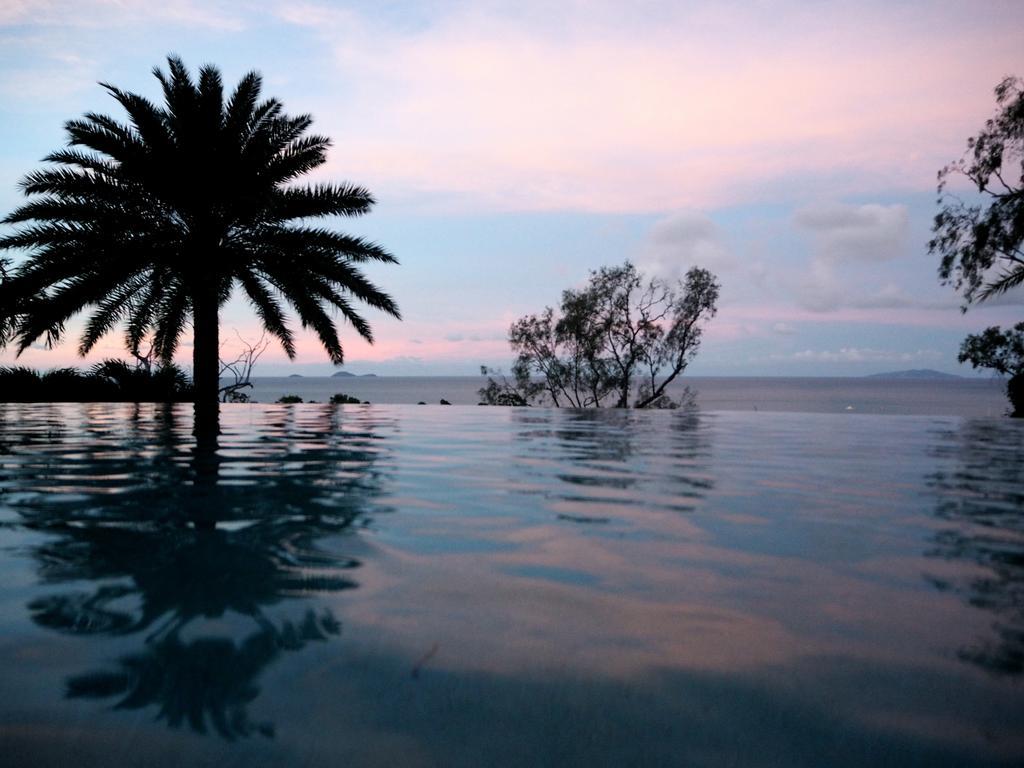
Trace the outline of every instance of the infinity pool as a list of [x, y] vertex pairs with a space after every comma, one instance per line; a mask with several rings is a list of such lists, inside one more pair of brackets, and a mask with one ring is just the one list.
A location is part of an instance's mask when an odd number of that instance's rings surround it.
[[1019, 766], [1024, 760], [1024, 423], [1009, 420], [802, 414], [637, 412], [406, 406], [225, 406], [218, 434], [194, 436], [191, 406], [0, 405], [0, 763], [6, 766], [624, 766]]

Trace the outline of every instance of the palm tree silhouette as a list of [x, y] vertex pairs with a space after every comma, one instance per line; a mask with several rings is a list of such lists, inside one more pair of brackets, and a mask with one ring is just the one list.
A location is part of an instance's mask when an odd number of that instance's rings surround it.
[[323, 216], [357, 216], [368, 212], [375, 201], [367, 190], [350, 184], [296, 185], [294, 181], [325, 162], [329, 139], [306, 133], [312, 122], [310, 115], [287, 116], [276, 99], [260, 100], [261, 78], [255, 71], [245, 75], [227, 99], [218, 69], [205, 65], [194, 82], [180, 57], [169, 56], [167, 73], [153, 69], [163, 89], [164, 105], [159, 107], [140, 95], [102, 84], [127, 112], [128, 124], [94, 112], [67, 123], [68, 146], [44, 158], [57, 166], [28, 173], [21, 186], [31, 200], [2, 220], [21, 228], [0, 239], [0, 249], [28, 249], [29, 258], [0, 284], [0, 340], [15, 344], [19, 354], [43, 336], [51, 346], [63, 336], [66, 320], [93, 306], [78, 349], [83, 356], [107, 333], [124, 322], [127, 346], [134, 352], [151, 333], [156, 353], [164, 362], [172, 359], [190, 315], [194, 332], [193, 371], [197, 402], [215, 403], [218, 389], [219, 310], [238, 283], [268, 331], [279, 340], [290, 359], [295, 357], [295, 342], [281, 302], [291, 305], [304, 327], [312, 328], [336, 365], [343, 361], [343, 348], [330, 312], [339, 311], [361, 337], [372, 342], [370, 325], [354, 308], [353, 299], [399, 318], [396, 303], [363, 275], [357, 266], [366, 261], [396, 262], [384, 248], [362, 239], [304, 223]]

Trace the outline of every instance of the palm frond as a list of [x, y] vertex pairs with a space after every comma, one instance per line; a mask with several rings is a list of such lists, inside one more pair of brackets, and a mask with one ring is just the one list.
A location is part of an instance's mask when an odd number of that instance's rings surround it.
[[309, 136], [307, 137], [297, 137], [281, 149], [277, 153], [267, 165], [265, 175], [275, 183], [280, 184], [290, 181], [313, 170], [326, 162], [326, 151], [330, 144], [329, 139], [319, 136]]
[[314, 252], [340, 258], [345, 261], [358, 263], [369, 261], [377, 261], [387, 263], [398, 263], [396, 258], [380, 246], [364, 239], [321, 228], [305, 227], [267, 227], [260, 229], [254, 237], [259, 243], [272, 245], [279, 250], [284, 251], [296, 249], [303, 252]]
[[138, 292], [144, 288], [148, 275], [140, 274], [114, 288], [106, 297], [99, 302], [96, 310], [87, 323], [79, 344], [79, 353], [82, 357], [89, 353], [99, 340], [113, 328], [132, 307], [132, 303]]
[[985, 285], [977, 294], [977, 300], [984, 301], [1004, 293], [1016, 287], [1024, 284], [1024, 264], [1012, 269], [1005, 270], [997, 279]]
[[63, 333], [66, 321], [92, 304], [99, 304], [119, 285], [129, 281], [135, 277], [136, 269], [131, 264], [116, 263], [67, 279], [49, 291], [26, 301], [23, 316], [17, 328], [17, 353], [20, 354], [45, 334], [47, 346], [51, 347], [58, 343]]
[[295, 309], [303, 328], [312, 328], [315, 332], [334, 364], [339, 365], [343, 363], [344, 357], [343, 349], [336, 328], [311, 289], [310, 281], [304, 275], [293, 270], [281, 272], [268, 271], [263, 274], [264, 279], [273, 284]]
[[219, 72], [214, 66], [206, 65], [200, 71], [198, 87], [198, 107], [201, 118], [203, 130], [211, 134], [219, 134], [223, 121], [224, 104], [223, 95], [223, 82]]
[[145, 154], [147, 148], [141, 137], [130, 127], [122, 124], [105, 115], [90, 112], [81, 120], [73, 120], [65, 123], [65, 130], [69, 138], [69, 147], [84, 146], [101, 155], [105, 155], [120, 163], [130, 162]]
[[164, 150], [170, 143], [170, 138], [164, 113], [148, 100], [137, 94], [123, 91], [109, 84], [100, 84], [120, 103], [130, 117], [132, 126], [142, 142], [152, 150]]
[[261, 279], [247, 272], [242, 272], [237, 276], [249, 299], [267, 330], [279, 340], [289, 359], [294, 359], [296, 355], [294, 337], [286, 322], [284, 314], [279, 304]]
[[366, 190], [358, 186], [344, 184], [340, 185], [318, 184], [319, 185], [286, 187], [275, 191], [270, 206], [270, 214], [277, 223], [299, 218], [314, 218], [332, 215], [339, 215], [353, 217], [368, 213], [375, 203], [373, 196]]
[[63, 149], [50, 153], [42, 159], [46, 162], [75, 167], [83, 170], [111, 177], [117, 172], [118, 166], [113, 162], [104, 158], [99, 155], [71, 149]]
[[246, 132], [256, 106], [262, 86], [262, 79], [258, 72], [253, 71], [246, 74], [236, 87], [227, 103], [224, 123], [225, 127], [225, 133], [229, 136], [240, 136]]
[[153, 340], [153, 349], [158, 358], [168, 364], [173, 358], [186, 323], [187, 315], [191, 308], [191, 303], [187, 291], [183, 285], [179, 285], [175, 289], [168, 291], [155, 314], [157, 318]]
[[135, 297], [126, 326], [125, 337], [126, 346], [131, 353], [135, 354], [139, 352], [142, 343], [152, 327], [157, 310], [163, 303], [167, 292], [174, 289], [173, 277], [169, 279], [166, 268], [153, 269], [146, 284]]

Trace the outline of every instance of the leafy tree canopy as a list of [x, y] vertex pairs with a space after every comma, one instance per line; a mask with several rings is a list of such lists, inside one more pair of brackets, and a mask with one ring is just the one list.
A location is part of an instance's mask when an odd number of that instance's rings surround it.
[[1009, 377], [1006, 386], [1006, 391], [1012, 407], [1011, 416], [1024, 418], [1024, 321], [1005, 331], [999, 327], [990, 327], [981, 333], [968, 336], [962, 343], [958, 359], [961, 363], [968, 362], [975, 368], [989, 368]]
[[[940, 257], [939, 277], [944, 284], [952, 284], [962, 295], [965, 309], [974, 301], [983, 301], [1024, 283], [1024, 80], [1009, 76], [996, 87], [995, 94], [999, 110], [977, 135], [968, 139], [966, 152], [963, 158], [943, 168], [938, 175], [938, 202], [940, 209], [934, 220], [929, 252]], [[966, 202], [948, 188], [952, 176], [966, 176], [978, 195]]]
[[968, 336], [962, 343], [958, 359], [961, 363], [970, 362], [974, 368], [988, 368], [1010, 377], [1024, 374], [1024, 321], [1009, 329], [1003, 330], [999, 327], [990, 327], [981, 333]]
[[705, 323], [715, 315], [719, 286], [714, 275], [705, 269], [691, 268], [683, 280], [674, 283], [658, 278], [646, 278], [628, 261], [622, 265], [595, 270], [583, 289], [563, 291], [559, 313], [547, 306], [540, 314], [523, 316], [510, 327], [509, 340], [516, 357], [512, 368], [513, 380], [500, 383], [491, 378], [479, 394], [484, 403], [498, 405], [550, 404], [581, 408], [608, 405], [633, 408], [672, 407], [679, 405], [666, 394], [667, 387], [686, 369], [699, 348]]

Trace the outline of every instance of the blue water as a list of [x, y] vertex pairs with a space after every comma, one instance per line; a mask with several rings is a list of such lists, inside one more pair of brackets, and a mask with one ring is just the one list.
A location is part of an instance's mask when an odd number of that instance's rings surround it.
[[[703, 410], [751, 411], [907, 415], [997, 416], [1005, 414], [1008, 405], [1004, 382], [997, 378], [973, 378], [926, 380], [857, 378], [742, 377], [684, 377], [670, 385], [669, 395], [678, 398], [686, 386], [696, 393], [696, 405]], [[284, 395], [297, 395], [308, 401], [327, 402], [333, 394], [342, 393], [376, 404], [438, 404], [442, 398], [455, 405], [475, 405], [479, 400], [478, 390], [487, 380], [481, 377], [256, 377], [249, 393], [258, 402], [272, 403]]]
[[1024, 747], [1024, 423], [1006, 419], [789, 413], [572, 411], [468, 407], [366, 406], [228, 406], [221, 411], [220, 435], [194, 437], [190, 406], [0, 405], [0, 764], [15, 766], [545, 765], [930, 766], [1021, 765]]

